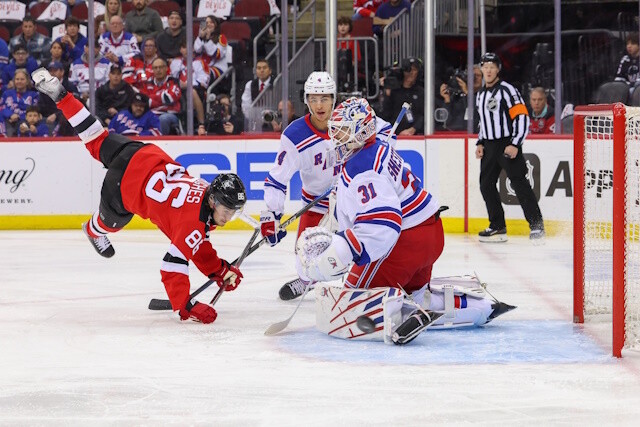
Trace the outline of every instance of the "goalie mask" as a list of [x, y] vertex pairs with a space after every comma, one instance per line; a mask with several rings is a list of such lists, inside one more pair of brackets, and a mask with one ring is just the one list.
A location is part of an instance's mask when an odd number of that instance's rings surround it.
[[229, 219], [234, 218], [241, 212], [246, 202], [246, 195], [245, 188], [241, 180], [236, 174], [230, 173], [224, 173], [218, 175], [213, 181], [207, 190], [208, 199], [212, 204], [214, 208], [229, 217]]
[[332, 109], [334, 108], [336, 99], [336, 86], [335, 82], [329, 73], [325, 72], [312, 72], [308, 77], [304, 85], [304, 102], [310, 112], [311, 110], [307, 99], [310, 94], [327, 95], [332, 95]]
[[374, 111], [370, 106], [366, 99], [351, 97], [344, 101], [335, 108], [329, 121], [328, 133], [334, 145], [336, 154], [336, 162], [339, 164], [343, 163], [368, 142], [375, 140], [376, 130], [376, 115]]

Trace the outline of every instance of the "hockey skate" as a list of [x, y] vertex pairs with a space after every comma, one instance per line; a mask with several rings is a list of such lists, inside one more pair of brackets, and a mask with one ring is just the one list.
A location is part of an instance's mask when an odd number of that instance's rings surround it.
[[47, 69], [43, 67], [33, 70], [32, 77], [36, 89], [40, 92], [47, 95], [56, 103], [60, 101], [66, 95], [67, 91], [61, 83], [59, 79], [51, 75]]
[[535, 245], [540, 245], [544, 244], [545, 233], [545, 229], [531, 229], [529, 237], [530, 241]]
[[417, 337], [421, 332], [433, 323], [445, 313], [439, 313], [427, 310], [423, 312], [422, 310], [416, 310], [402, 323], [399, 325], [393, 333], [391, 338], [394, 344], [399, 345], [407, 344]]
[[517, 308], [517, 306], [513, 306], [508, 304], [497, 301], [494, 301], [496, 302], [490, 306], [493, 310], [492, 312], [487, 319], [487, 324], [495, 318], [512, 310], [516, 308]]
[[279, 296], [281, 300], [286, 301], [292, 300], [300, 296], [304, 293], [307, 286], [311, 286], [312, 288], [309, 290], [313, 289], [313, 283], [306, 282], [299, 278], [297, 278], [286, 283], [280, 288], [279, 292]]
[[83, 232], [87, 237], [96, 251], [102, 256], [106, 258], [112, 257], [116, 253], [111, 243], [107, 237], [103, 236], [98, 238], [94, 238], [89, 235], [87, 229], [88, 223], [83, 223], [82, 228]]
[[496, 229], [489, 227], [484, 230], [479, 232], [479, 241], [486, 243], [492, 243], [507, 242], [507, 233], [506, 228]]

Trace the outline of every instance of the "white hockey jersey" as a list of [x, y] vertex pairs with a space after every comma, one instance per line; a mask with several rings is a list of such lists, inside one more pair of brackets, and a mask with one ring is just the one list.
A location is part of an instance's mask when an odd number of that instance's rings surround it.
[[[327, 133], [318, 130], [311, 124], [310, 113], [290, 123], [281, 136], [280, 147], [273, 167], [265, 180], [264, 190], [267, 209], [279, 214], [283, 213], [285, 197], [288, 184], [295, 172], [300, 171], [302, 186], [302, 200], [304, 204], [309, 203], [329, 188], [335, 185], [340, 169], [340, 165], [335, 165], [334, 147]], [[392, 127], [389, 123], [378, 117], [376, 120], [378, 136], [386, 141]], [[310, 210], [324, 214], [328, 211], [329, 202], [327, 197]], [[395, 134], [392, 139], [395, 143]]]
[[382, 258], [393, 248], [402, 230], [410, 229], [422, 223], [436, 213], [439, 207], [437, 200], [423, 188], [422, 182], [405, 166], [403, 158], [387, 143], [377, 139], [375, 143], [368, 144], [345, 163], [341, 170], [337, 186], [336, 209], [335, 213], [339, 226], [338, 234], [348, 242], [356, 265], [363, 265]]

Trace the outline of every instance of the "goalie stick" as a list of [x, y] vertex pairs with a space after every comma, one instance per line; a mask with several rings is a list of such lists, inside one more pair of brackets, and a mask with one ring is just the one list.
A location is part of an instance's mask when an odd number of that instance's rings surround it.
[[[313, 201], [306, 205], [281, 224], [280, 228], [283, 229], [287, 227], [306, 212], [318, 204], [321, 200], [329, 195], [331, 188], [328, 188], [325, 192], [314, 199]], [[170, 301], [166, 299], [157, 299], [153, 298], [149, 303], [148, 309], [153, 310], [173, 310]], [[245, 258], [252, 254], [254, 252], [267, 241], [266, 236], [259, 241], [251, 246], [246, 252]], [[215, 281], [211, 279], [206, 282], [189, 296], [189, 300], [192, 299], [210, 286]], [[215, 304], [215, 302], [221, 293], [220, 289], [210, 304]], [[237, 262], [241, 260], [239, 256], [232, 264], [237, 266]], [[256, 231], [260, 231], [257, 228], [253, 233], [257, 235]], [[249, 243], [253, 243], [253, 238]]]
[[408, 109], [410, 109], [410, 105], [406, 102], [402, 104], [402, 107], [387, 137], [386, 142], [389, 143], [389, 142], [395, 133], [396, 130], [402, 120]]
[[286, 319], [282, 321], [275, 323], [271, 325], [265, 330], [264, 335], [269, 336], [274, 335], [280, 332], [286, 328], [298, 310], [302, 302], [312, 286], [307, 286], [300, 300], [292, 314]]

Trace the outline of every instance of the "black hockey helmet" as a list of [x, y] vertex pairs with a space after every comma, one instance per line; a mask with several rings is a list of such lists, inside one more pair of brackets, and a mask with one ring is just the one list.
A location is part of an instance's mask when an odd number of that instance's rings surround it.
[[500, 57], [496, 54], [492, 52], [487, 52], [482, 55], [480, 62], [481, 67], [484, 63], [489, 63], [491, 62], [495, 64], [498, 68], [498, 70], [501, 70], [502, 64]]
[[236, 174], [230, 173], [222, 173], [215, 178], [209, 187], [207, 191], [209, 197], [213, 197], [214, 206], [218, 203], [229, 209], [236, 210], [242, 209], [246, 202], [246, 194], [244, 185], [241, 180]]

